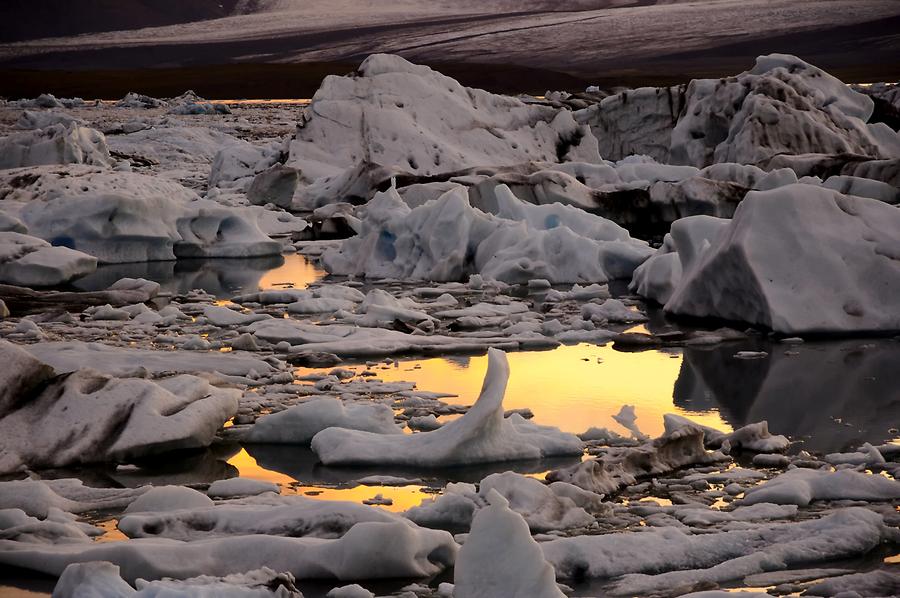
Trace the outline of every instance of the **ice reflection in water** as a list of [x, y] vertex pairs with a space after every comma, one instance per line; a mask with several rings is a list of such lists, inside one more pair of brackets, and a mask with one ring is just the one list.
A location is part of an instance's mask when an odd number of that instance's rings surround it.
[[[505, 403], [506, 409], [529, 408], [535, 413], [535, 421], [578, 433], [594, 425], [626, 432], [609, 417], [623, 404], [635, 404], [639, 427], [652, 436], [661, 433], [663, 413], [678, 412], [709, 426], [725, 430], [764, 419], [769, 421], [771, 431], [805, 441], [801, 447], [824, 452], [852, 449], [866, 441], [877, 443], [899, 436], [889, 429], [900, 426], [900, 379], [895, 369], [900, 360], [900, 343], [892, 340], [853, 340], [809, 342], [796, 347], [760, 339], [708, 348], [619, 352], [610, 346], [576, 345], [548, 351], [510, 354], [512, 373]], [[192, 260], [104, 266], [75, 284], [82, 289], [102, 289], [124, 276], [148, 278], [160, 282], [166, 292], [184, 293], [197, 287], [222, 298], [263, 288], [304, 288], [326, 274], [301, 255], [249, 259]], [[457, 394], [447, 401], [470, 405], [480, 391], [486, 360], [484, 356], [447, 356], [440, 358], [402, 360], [396, 365], [375, 368], [381, 380], [413, 380], [420, 389]], [[253, 448], [232, 458], [232, 466], [253, 477], [276, 475], [308, 485], [317, 483], [315, 479], [301, 476], [289, 466], [291, 450], [267, 449], [259, 465], [254, 461], [263, 449]], [[737, 350], [762, 350], [770, 353], [767, 359], [746, 361], [732, 358]], [[651, 310], [647, 329], [656, 330], [668, 323], [658, 310]], [[371, 493], [372, 497], [379, 489], [362, 487], [360, 493]], [[530, 473], [547, 470], [536, 466]]]
[[[245, 446], [228, 460], [228, 465], [239, 470], [241, 476], [281, 484], [283, 494], [304, 494], [313, 498], [359, 502], [379, 494], [393, 500], [393, 504], [383, 507], [393, 511], [402, 511], [419, 504], [434, 493], [438, 492], [449, 482], [477, 483], [489, 474], [511, 470], [525, 475], [538, 474], [540, 478], [550, 469], [577, 464], [578, 457], [523, 461], [431, 470], [412, 469], [399, 467], [359, 468], [338, 468], [322, 466], [310, 448], [297, 446], [260, 444]], [[402, 478], [410, 482], [401, 486], [360, 486], [356, 480], [373, 475]], [[306, 492], [318, 492], [312, 496]]]
[[150, 262], [127, 264], [109, 264], [100, 266], [95, 272], [75, 281], [72, 285], [79, 290], [91, 291], [104, 289], [123, 277], [143, 278], [160, 283], [162, 291], [181, 295], [195, 289], [201, 289], [219, 298], [229, 298], [237, 294], [253, 292], [262, 289], [285, 288], [303, 288], [323, 277], [326, 273], [301, 255], [287, 255], [244, 259], [195, 259], [161, 262]]
[[[296, 459], [300, 449], [295, 447], [280, 451], [275, 447], [249, 447], [242, 450], [227, 462], [238, 469], [242, 477], [272, 482], [281, 485], [281, 494], [296, 494], [324, 500], [339, 500], [360, 503], [379, 494], [392, 500], [392, 505], [377, 505], [391, 511], [400, 512], [420, 504], [429, 495], [422, 491], [424, 486], [417, 484], [410, 484], [399, 486], [374, 486], [356, 485], [352, 483], [341, 485], [335, 482], [326, 483], [296, 471], [292, 475], [282, 472], [294, 470], [285, 461]], [[271, 456], [262, 466], [252, 455], [271, 455], [273, 450], [277, 455], [273, 460]]]
[[798, 346], [760, 342], [747, 348], [767, 351], [770, 355], [764, 359], [747, 361], [734, 359], [735, 345], [725, 345], [709, 349], [688, 349], [685, 353], [684, 366], [675, 386], [675, 405], [686, 410], [716, 408], [725, 420], [735, 426], [767, 419], [771, 431], [803, 440], [803, 448], [823, 452], [848, 451], [868, 441], [875, 444], [899, 438], [896, 429], [900, 423], [900, 342], [890, 339], [859, 339], [850, 340], [810, 342]]

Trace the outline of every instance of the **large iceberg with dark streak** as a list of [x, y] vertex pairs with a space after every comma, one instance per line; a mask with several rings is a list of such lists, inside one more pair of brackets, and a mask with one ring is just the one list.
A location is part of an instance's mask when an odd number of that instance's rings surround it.
[[600, 150], [606, 159], [619, 159], [631, 154], [647, 154], [661, 162], [702, 167], [715, 163], [732, 162], [757, 165], [766, 169], [775, 168], [779, 158], [810, 155], [819, 160], [827, 156], [843, 156], [843, 161], [890, 159], [900, 157], [900, 136], [884, 123], [868, 123], [873, 111], [873, 101], [822, 70], [792, 55], [773, 54], [757, 58], [754, 68], [736, 76], [718, 79], [695, 79], [685, 86], [625, 90], [575, 114], [578, 121], [589, 125], [600, 142]]
[[369, 188], [361, 190], [362, 196], [350, 197], [351, 191], [345, 187], [354, 170], [363, 165], [373, 165], [417, 176], [435, 176], [475, 166], [505, 166], [532, 161], [600, 161], [596, 140], [587, 127], [576, 123], [570, 111], [527, 103], [515, 98], [464, 87], [456, 81], [425, 66], [415, 65], [396, 55], [376, 54], [368, 57], [353, 75], [326, 77], [313, 100], [291, 146], [288, 165], [301, 170], [301, 188], [295, 197], [295, 207], [309, 209], [338, 200], [367, 201]]

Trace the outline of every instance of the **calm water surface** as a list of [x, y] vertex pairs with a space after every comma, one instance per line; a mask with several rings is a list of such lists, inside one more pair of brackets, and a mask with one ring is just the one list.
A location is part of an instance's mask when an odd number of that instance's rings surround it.
[[[863, 442], [900, 442], [896, 428], [900, 426], [900, 342], [890, 339], [810, 342], [797, 346], [756, 339], [711, 347], [622, 352], [607, 346], [580, 344], [546, 351], [509, 353], [511, 374], [504, 406], [508, 409], [530, 408], [536, 422], [577, 434], [594, 425], [628, 433], [611, 419], [624, 403], [635, 406], [638, 426], [651, 437], [662, 433], [664, 413], [677, 413], [723, 431], [765, 419], [773, 433], [785, 434], [798, 442], [791, 450], [805, 449], [827, 452], [853, 449]], [[551, 468], [572, 464], [579, 459], [509, 463], [426, 472], [383, 468], [367, 470], [322, 467], [308, 447], [223, 444], [202, 453], [166, 457], [138, 468], [111, 468], [58, 473], [61, 477], [76, 475], [90, 485], [200, 484], [237, 475], [280, 483], [283, 493], [357, 502], [382, 494], [394, 502], [385, 508], [400, 512], [420, 503], [451, 481], [477, 482], [490, 473], [509, 470], [540, 477]], [[103, 289], [124, 276], [156, 279], [167, 293], [183, 293], [200, 288], [222, 299], [259, 289], [302, 288], [323, 278], [325, 273], [300, 255], [242, 260], [200, 260], [104, 266], [75, 285], [82, 290]], [[418, 389], [454, 394], [447, 402], [471, 406], [479, 394], [487, 364], [486, 355], [404, 359], [372, 367], [381, 381], [413, 381]], [[0, 585], [2, 596], [46, 596], [54, 581], [27, 574], [9, 586]], [[355, 480], [367, 475], [393, 475], [409, 480], [401, 486], [375, 487], [359, 485]], [[104, 540], [122, 539], [109, 515], [96, 520], [109, 531]], [[767, 351], [765, 359], [740, 360], [733, 357], [738, 350]], [[647, 328], [652, 331], [666, 324], [661, 311], [651, 309]], [[323, 595], [334, 583], [318, 588], [304, 584], [303, 590], [312, 596]], [[345, 366], [363, 372], [367, 365], [351, 362]], [[297, 376], [317, 371], [297, 367]], [[387, 584], [381, 591], [389, 592], [399, 588]]]

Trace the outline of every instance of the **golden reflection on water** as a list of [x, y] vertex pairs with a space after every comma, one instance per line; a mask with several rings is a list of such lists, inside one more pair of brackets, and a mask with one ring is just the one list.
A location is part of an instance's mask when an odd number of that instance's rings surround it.
[[[608, 346], [582, 344], [541, 352], [513, 352], [508, 354], [511, 372], [504, 404], [505, 409], [531, 408], [536, 423], [556, 426], [565, 431], [579, 434], [592, 426], [612, 428], [624, 434], [629, 433], [612, 419], [623, 404], [634, 405], [639, 427], [647, 435], [658, 436], [664, 431], [662, 415], [673, 412], [682, 414], [701, 424], [726, 431], [731, 427], [715, 412], [688, 412], [673, 405], [673, 389], [680, 372], [682, 357], [680, 352], [664, 351], [620, 352]], [[385, 382], [408, 381], [416, 383], [417, 389], [458, 395], [445, 401], [470, 406], [478, 397], [487, 365], [487, 355], [403, 360], [394, 364], [374, 366], [377, 377]], [[351, 488], [325, 488], [299, 485], [291, 476], [263, 468], [244, 449], [227, 461], [245, 477], [280, 484], [283, 494], [318, 493], [311, 497], [326, 500], [345, 500], [359, 503], [378, 494], [393, 500], [393, 505], [383, 507], [392, 511], [402, 511], [419, 504], [429, 496], [416, 485], [396, 487], [358, 486]], [[321, 370], [297, 367], [296, 375], [300, 376]], [[350, 366], [359, 373], [366, 365]], [[533, 474], [540, 479], [544, 474]]]
[[107, 542], [128, 540], [127, 536], [117, 528], [118, 520], [114, 518], [93, 524], [97, 527], [103, 530], [103, 534], [95, 539], [96, 542]]
[[334, 500], [360, 503], [379, 494], [383, 497], [392, 499], [393, 505], [375, 505], [390, 511], [399, 512], [418, 505], [430, 495], [421, 492], [422, 486], [417, 485], [397, 486], [367, 486], [361, 485], [350, 488], [332, 488], [300, 485], [291, 476], [263, 468], [257, 461], [243, 449], [227, 461], [238, 470], [241, 477], [276, 483], [281, 486], [281, 493], [287, 495], [302, 495], [321, 500]]
[[302, 289], [319, 280], [327, 274], [324, 270], [318, 268], [305, 257], [298, 254], [284, 255], [284, 263], [277, 268], [268, 271], [260, 278], [259, 288], [263, 290], [293, 288]]
[[[662, 416], [667, 413], [678, 413], [704, 425], [725, 431], [732, 429], [716, 412], [697, 412], [680, 409], [673, 404], [673, 389], [681, 368], [682, 356], [680, 352], [645, 351], [641, 352], [619, 352], [610, 345], [600, 346], [581, 344], [540, 352], [513, 352], [508, 354], [511, 372], [504, 404], [505, 409], [530, 408], [534, 414], [536, 423], [555, 426], [572, 433], [580, 433], [592, 426], [609, 428], [627, 435], [626, 430], [611, 420], [623, 404], [635, 405], [638, 425], [645, 434], [658, 437], [664, 430]], [[444, 400], [453, 403], [471, 405], [479, 394], [487, 364], [487, 356], [467, 356], [404, 360], [397, 367], [375, 368], [376, 377], [387, 382], [400, 381], [415, 382], [419, 390], [453, 393], [459, 397]], [[298, 367], [297, 374], [302, 375], [316, 370]]]

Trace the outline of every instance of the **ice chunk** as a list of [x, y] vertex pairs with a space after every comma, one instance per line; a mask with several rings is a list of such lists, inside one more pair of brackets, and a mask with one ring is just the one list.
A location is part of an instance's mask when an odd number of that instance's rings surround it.
[[747, 490], [741, 504], [749, 505], [766, 502], [778, 504], [790, 504], [805, 506], [816, 500], [865, 500], [872, 501], [900, 499], [900, 481], [876, 475], [866, 474], [851, 470], [830, 471], [798, 468], [787, 471], [764, 483]]
[[27, 467], [59, 467], [90, 462], [127, 460], [175, 449], [204, 447], [211, 443], [217, 430], [237, 411], [239, 391], [212, 388], [206, 380], [191, 376], [178, 376], [154, 382], [138, 378], [120, 379], [84, 369], [57, 378], [33, 396], [18, 409], [0, 419], [0, 472], [11, 472]]
[[895, 205], [900, 203], [900, 189], [887, 183], [875, 180], [845, 175], [834, 175], [823, 182], [822, 186], [839, 192], [843, 194], [877, 199], [886, 203]]
[[879, 545], [889, 534], [881, 515], [863, 508], [846, 508], [817, 519], [794, 523], [781, 523], [756, 527], [752, 529], [691, 535], [675, 528], [653, 529], [641, 532], [614, 533], [596, 536], [582, 536], [549, 541], [540, 545], [545, 557], [555, 568], [558, 576], [564, 579], [577, 577], [604, 578], [620, 577], [609, 590], [612, 595], [649, 595], [681, 587], [688, 588], [700, 582], [720, 583], [758, 573], [820, 563], [864, 554]]
[[466, 528], [471, 525], [472, 517], [487, 504], [487, 498], [491, 491], [496, 491], [508, 501], [511, 509], [523, 517], [532, 531], [541, 532], [591, 526], [595, 521], [595, 514], [607, 514], [610, 508], [602, 502], [601, 496], [561, 482], [547, 485], [533, 478], [510, 472], [489, 475], [482, 480], [476, 493], [474, 486], [467, 484], [450, 484], [444, 493], [406, 511], [403, 515], [415, 522], [429, 527], [452, 528]]
[[719, 447], [726, 435], [719, 430], [699, 424], [685, 417], [675, 414], [666, 414], [663, 416], [664, 422], [665, 434], [669, 434], [680, 428], [691, 426], [701, 429], [704, 433], [704, 443], [706, 446]]
[[[427, 176], [455, 172], [471, 166], [515, 164], [535, 160], [558, 162], [569, 158], [599, 163], [596, 140], [587, 128], [576, 123], [570, 111], [524, 103], [515, 98], [464, 87], [454, 80], [423, 66], [411, 64], [399, 56], [376, 54], [367, 58], [353, 76], [325, 78], [306, 113], [306, 118], [291, 145], [288, 166], [299, 168], [305, 188], [298, 192], [295, 202], [299, 207], [310, 209], [360, 194], [337, 188], [347, 184], [347, 174], [362, 166]], [[369, 184], [361, 192], [363, 202], [368, 199]]]
[[136, 580], [137, 591], [120, 577], [120, 567], [111, 563], [102, 561], [71, 564], [64, 570], [53, 592], [54, 598], [291, 598], [303, 598], [294, 585], [294, 577], [289, 573], [278, 573], [265, 567], [252, 571], [220, 577], [202, 575], [184, 580], [167, 580], [148, 581], [140, 579]]
[[617, 414], [612, 416], [614, 420], [628, 430], [636, 440], [645, 440], [650, 438], [640, 430], [636, 423], [637, 416], [635, 415], [634, 406], [630, 405], [623, 405]]
[[229, 498], [251, 496], [270, 492], [279, 493], [279, 488], [277, 484], [264, 481], [238, 477], [224, 480], [218, 480], [212, 483], [207, 491], [207, 495], [213, 498]]
[[727, 228], [729, 220], [701, 215], [678, 219], [672, 225], [670, 231], [665, 237], [662, 247], [652, 256], [635, 270], [629, 290], [664, 305], [671, 297], [681, 281], [682, 275], [710, 245], [716, 238], [722, 229]]
[[212, 324], [218, 327], [233, 326], [242, 326], [254, 322], [270, 318], [272, 317], [267, 314], [257, 313], [244, 313], [225, 307], [212, 305], [203, 307], [203, 316]]
[[582, 315], [583, 319], [592, 321], [599, 324], [604, 325], [607, 323], [629, 323], [644, 322], [648, 320], [647, 316], [641, 312], [630, 308], [621, 301], [617, 299], [610, 298], [600, 304], [594, 303], [587, 303], [582, 306]]
[[896, 133], [883, 131], [883, 126], [865, 124], [872, 112], [872, 99], [854, 91], [833, 77], [793, 56], [775, 54], [758, 58], [754, 70], [725, 80], [694, 80], [689, 87], [686, 110], [671, 134], [671, 162], [703, 166], [715, 162], [759, 163], [777, 154], [849, 153], [878, 158], [895, 155], [900, 145]]
[[113, 163], [105, 137], [101, 132], [91, 128], [81, 126], [74, 122], [67, 124], [52, 124], [40, 129], [16, 133], [0, 139], [0, 169], [9, 169], [30, 166], [61, 164], [87, 164], [109, 168]]
[[71, 372], [83, 367], [88, 367], [113, 375], [120, 375], [132, 372], [137, 364], [153, 373], [170, 372], [186, 373], [217, 372], [222, 374], [245, 376], [252, 371], [262, 374], [268, 374], [274, 371], [273, 367], [267, 362], [245, 353], [194, 353], [180, 350], [164, 351], [111, 346], [100, 343], [87, 343], [79, 341], [58, 341], [30, 345], [28, 350], [39, 359], [47, 363], [59, 372]]
[[159, 108], [167, 106], [168, 102], [144, 94], [140, 94], [136, 92], [128, 92], [123, 98], [116, 103], [116, 107], [123, 108], [139, 108], [148, 109]]
[[557, 428], [535, 425], [515, 414], [505, 420], [502, 405], [510, 369], [504, 352], [492, 348], [488, 352], [488, 369], [479, 398], [464, 416], [430, 432], [399, 436], [336, 428], [330, 428], [318, 433], [312, 440], [312, 448], [325, 465], [404, 465], [422, 467], [436, 467], [581, 454], [583, 444], [576, 436], [560, 432]]
[[638, 447], [625, 447], [613, 449], [603, 456], [593, 459], [589, 459], [570, 467], [550, 471], [545, 479], [552, 482], [566, 482], [588, 491], [600, 494], [608, 494], [618, 490], [627, 485], [634, 484], [638, 478], [665, 473], [684, 466], [709, 463], [726, 459], [721, 453], [706, 451], [703, 444], [704, 432], [699, 428], [692, 426], [685, 426], [669, 431], [664, 435]]
[[326, 594], [326, 598], [375, 598], [375, 594], [367, 590], [358, 584], [352, 584], [350, 585], [334, 588]]
[[805, 593], [811, 596], [821, 596], [825, 597], [840, 596], [888, 596], [896, 593], [900, 585], [900, 574], [896, 570], [882, 569], [878, 569], [870, 571], [850, 574], [832, 578], [813, 584], [806, 589]]
[[[272, 240], [259, 229], [257, 217], [249, 209], [224, 207], [210, 200], [202, 200], [194, 192], [166, 179], [129, 172], [117, 172], [74, 166], [66, 169], [39, 168], [13, 172], [0, 176], [0, 193], [7, 192], [6, 198], [26, 202], [19, 216], [27, 225], [31, 235], [92, 255], [102, 261], [113, 263], [207, 257], [247, 257], [280, 254], [282, 245]], [[31, 185], [20, 189], [15, 186], [15, 176], [27, 176], [34, 179]]]
[[43, 545], [0, 539], [0, 563], [59, 576], [72, 563], [107, 561], [119, 566], [122, 578], [129, 582], [141, 578], [149, 581], [164, 578], [185, 579], [201, 575], [224, 576], [256, 570], [265, 567], [290, 573], [298, 579], [322, 579], [355, 580], [431, 576], [453, 565], [458, 547], [448, 532], [419, 528], [396, 520], [396, 522], [366, 522], [355, 524], [342, 538], [330, 540], [263, 535], [247, 535], [207, 539], [185, 542], [163, 539], [142, 539], [117, 542]]
[[119, 529], [131, 538], [167, 538], [175, 540], [190, 541], [211, 537], [257, 535], [285, 535], [299, 537], [340, 538], [354, 525], [361, 522], [399, 522], [415, 527], [410, 521], [389, 512], [356, 503], [313, 499], [303, 496], [282, 496], [269, 492], [236, 501], [232, 500], [207, 507], [147, 513], [129, 513], [119, 521]]
[[47, 110], [43, 111], [35, 111], [25, 110], [16, 122], [18, 128], [27, 130], [42, 129], [54, 125], [60, 124], [66, 127], [73, 125], [85, 125], [82, 120], [65, 113]]
[[125, 514], [161, 511], [173, 511], [185, 509], [192, 509], [206, 507], [210, 507], [214, 504], [212, 500], [202, 493], [191, 488], [180, 486], [159, 486], [150, 489], [126, 507]]
[[54, 370], [48, 365], [37, 359], [25, 350], [5, 340], [0, 340], [0, 361], [5, 365], [0, 372], [0, 418], [15, 410], [27, 402], [43, 385], [47, 384], [55, 374]]
[[575, 113], [576, 120], [589, 125], [599, 140], [601, 154], [608, 159], [620, 159], [631, 154], [646, 154], [661, 162], [702, 167], [715, 163], [765, 164], [768, 160], [784, 155], [823, 154], [851, 154], [881, 158], [896, 156], [900, 145], [900, 137], [882, 123], [867, 125], [873, 109], [872, 100], [816, 67], [790, 55], [774, 54], [757, 58], [754, 68], [737, 76], [718, 79], [696, 79], [687, 85], [629, 90], [604, 98], [600, 103]]
[[295, 405], [277, 413], [266, 415], [258, 419], [242, 439], [244, 442], [298, 444], [309, 444], [320, 431], [333, 427], [366, 431], [376, 434], [394, 435], [402, 433], [402, 429], [394, 422], [394, 414], [391, 408], [383, 404], [344, 404], [341, 400], [332, 398], [320, 398]]
[[762, 453], [773, 453], [785, 451], [791, 443], [785, 436], [769, 434], [768, 422], [763, 421], [757, 423], [744, 426], [725, 436], [722, 442], [722, 450], [727, 453], [734, 449], [742, 449]]
[[454, 572], [454, 587], [453, 596], [457, 598], [492, 598], [501, 595], [510, 598], [561, 598], [565, 597], [556, 584], [554, 570], [545, 560], [538, 544], [532, 539], [527, 525], [522, 517], [509, 508], [509, 502], [494, 489], [486, 496], [490, 504], [476, 515], [466, 542], [460, 551]]
[[578, 282], [605, 282], [609, 279], [627, 277], [653, 252], [644, 242], [631, 239], [627, 232], [610, 221], [561, 204], [537, 206], [521, 202], [502, 186], [496, 189], [500, 205], [496, 215], [490, 215], [470, 206], [464, 190], [453, 189], [436, 200], [414, 209], [408, 207], [394, 189], [378, 194], [366, 207], [359, 236], [346, 240], [340, 249], [325, 251], [323, 264], [332, 274], [363, 275], [373, 278], [395, 278], [443, 281], [462, 281], [474, 274], [505, 282], [524, 283], [541, 277], [553, 283]]
[[63, 479], [54, 480], [36, 480], [30, 479], [0, 482], [0, 509], [19, 509], [29, 515], [46, 519], [53, 509], [59, 509], [68, 513], [83, 513], [87, 511], [115, 509], [125, 507], [148, 490], [148, 487], [132, 489], [128, 488], [92, 488], [84, 486], [80, 479]]

